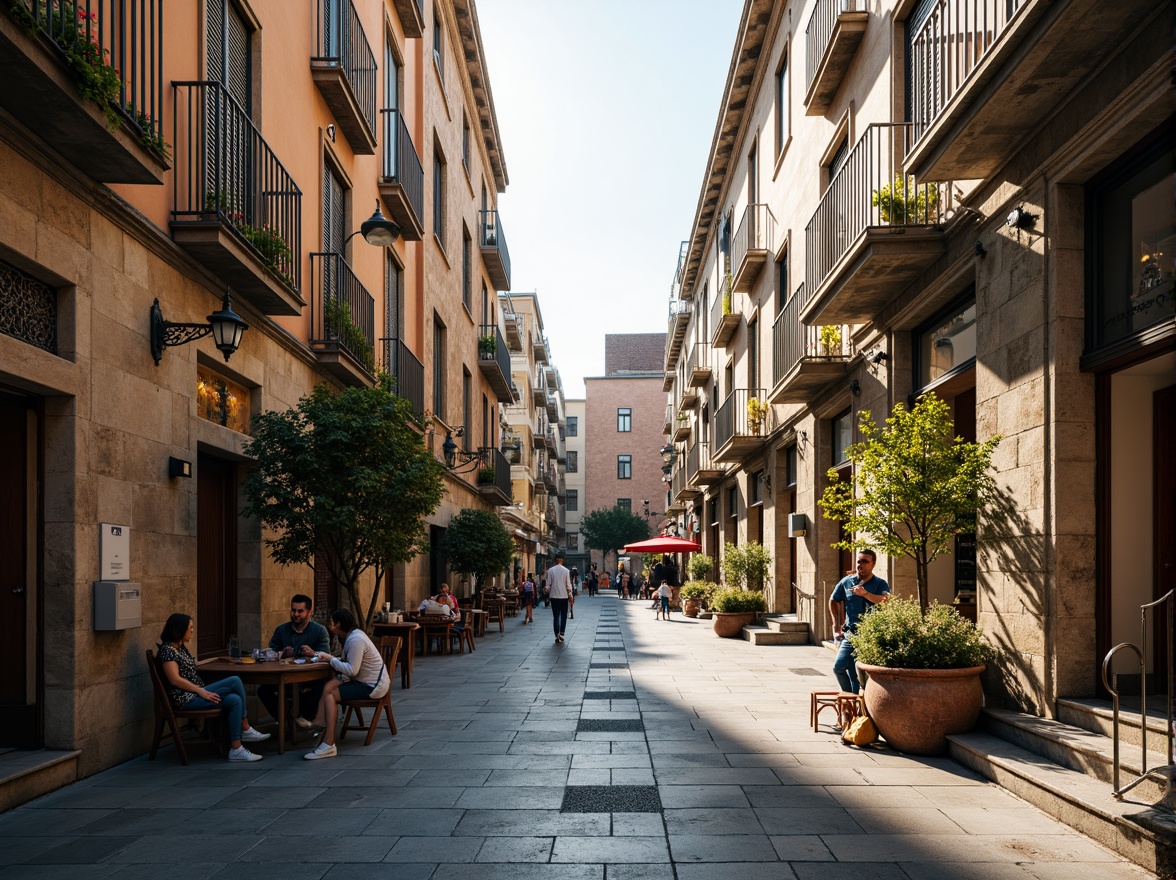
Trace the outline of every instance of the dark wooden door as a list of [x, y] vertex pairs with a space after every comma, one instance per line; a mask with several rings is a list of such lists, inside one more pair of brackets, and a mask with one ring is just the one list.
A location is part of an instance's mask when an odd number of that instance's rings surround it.
[[229, 636], [236, 635], [236, 604], [237, 506], [236, 465], [202, 453], [197, 460], [198, 519], [197, 524], [198, 537], [196, 634], [198, 655], [225, 654]]
[[[1155, 567], [1153, 599], [1158, 599], [1176, 587], [1176, 432], [1176, 384], [1155, 392], [1153, 398], [1154, 521], [1153, 556]], [[1167, 605], [1154, 610], [1155, 623], [1153, 640], [1155, 647], [1152, 657], [1155, 685], [1148, 690], [1166, 694], [1170, 685], [1164, 673], [1167, 668], [1169, 641], [1174, 635], [1169, 631], [1171, 619]]]
[[[797, 590], [797, 581], [798, 575], [797, 568], [798, 540], [794, 538], [789, 538], [789, 612], [799, 612]], [[797, 492], [795, 488], [791, 488], [784, 496], [786, 500], [784, 509], [779, 515], [787, 517], [788, 513], [797, 511]]]
[[35, 593], [30, 583], [29, 546], [35, 531], [35, 520], [30, 518], [30, 497], [35, 497], [35, 488], [37, 441], [30, 403], [20, 399], [0, 397], [0, 458], [5, 464], [0, 470], [0, 556], [5, 562], [0, 568], [0, 642], [4, 647], [5, 662], [0, 663], [0, 730], [0, 746], [40, 747], [40, 739], [36, 676], [38, 671], [39, 644], [29, 641], [29, 633], [37, 633]]

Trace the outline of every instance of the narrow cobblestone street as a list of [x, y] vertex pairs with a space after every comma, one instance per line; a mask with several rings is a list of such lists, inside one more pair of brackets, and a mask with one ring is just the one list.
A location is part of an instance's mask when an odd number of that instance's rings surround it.
[[272, 742], [263, 745], [264, 762], [232, 765], [198, 749], [187, 768], [168, 747], [155, 762], [137, 758], [0, 817], [0, 878], [7, 880], [118, 878], [214, 878], [478, 880], [672, 880], [819, 878], [1040, 878], [1142, 878], [1149, 875], [947, 759], [911, 759], [882, 748], [866, 751], [843, 746], [827, 725], [815, 735], [808, 726], [809, 690], [834, 687], [830, 653], [819, 647], [753, 648], [745, 641], [716, 639], [707, 620], [656, 621], [647, 603], [605, 597], [579, 599], [563, 645], [554, 645], [549, 612], [537, 608], [533, 627], [509, 617], [504, 635], [489, 631], [472, 655], [419, 658], [411, 691], [392, 691], [399, 736], [383, 729], [369, 748], [353, 733], [334, 760], [305, 762], [306, 743], [279, 757]]

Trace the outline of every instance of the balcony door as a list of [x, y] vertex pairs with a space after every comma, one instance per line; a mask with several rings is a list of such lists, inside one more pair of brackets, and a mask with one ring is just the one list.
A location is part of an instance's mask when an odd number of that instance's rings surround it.
[[231, 0], [206, 0], [206, 79], [218, 83], [220, 88], [206, 91], [205, 146], [206, 196], [214, 208], [231, 217], [254, 217], [252, 183], [253, 175], [252, 142], [247, 121], [252, 114], [251, 93], [252, 65], [251, 32], [243, 15]]

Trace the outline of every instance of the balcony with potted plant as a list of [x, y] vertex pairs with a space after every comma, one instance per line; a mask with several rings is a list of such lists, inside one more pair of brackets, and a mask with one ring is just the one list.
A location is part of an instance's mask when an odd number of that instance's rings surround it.
[[774, 426], [772, 408], [766, 397], [763, 389], [740, 388], [732, 391], [716, 411], [714, 422], [714, 462], [739, 462], [763, 447], [764, 439]]
[[673, 298], [669, 301], [668, 312], [668, 324], [666, 346], [666, 371], [672, 371], [676, 368], [678, 359], [681, 353], [693, 313], [693, 305], [688, 301]]
[[513, 502], [510, 464], [499, 449], [491, 447], [482, 447], [477, 451], [480, 465], [476, 473], [475, 480], [479, 494], [501, 505], [507, 505]]
[[509, 350], [496, 324], [482, 324], [478, 339], [478, 363], [480, 371], [496, 394], [499, 402], [514, 403], [514, 397], [510, 384], [511, 371]]
[[864, 0], [818, 0], [805, 29], [806, 65], [806, 95], [804, 101], [807, 115], [823, 115], [827, 113], [846, 75], [867, 28], [869, 15]]
[[393, 108], [380, 110], [383, 131], [382, 168], [378, 184], [380, 195], [390, 217], [400, 227], [401, 237], [407, 241], [421, 241], [423, 236], [424, 177], [422, 164], [401, 111]]
[[728, 272], [724, 278], [720, 291], [720, 295], [712, 308], [712, 324], [715, 328], [711, 340], [711, 344], [714, 349], [725, 349], [733, 339], [742, 319], [741, 310], [736, 307], [732, 275]]
[[849, 337], [849, 325], [806, 326], [800, 322], [799, 315], [805, 304], [806, 286], [802, 283], [788, 301], [773, 325], [773, 388], [770, 395], [771, 403], [806, 403], [823, 388], [845, 375], [853, 350]]
[[7, 0], [7, 15], [0, 14], [0, 68], [4, 73], [4, 85], [0, 92], [0, 105], [57, 151], [64, 159], [95, 180], [105, 183], [162, 184], [171, 159], [163, 131], [163, 104], [165, 98], [163, 0], [73, 0], [69, 3], [40, 0]]
[[177, 126], [173, 180], [174, 198], [170, 228], [173, 240], [231, 287], [234, 293], [267, 315], [299, 316], [306, 304], [301, 295], [301, 191], [243, 109], [220, 83], [213, 81], [173, 82], [174, 110]]
[[806, 228], [806, 301], [799, 311], [800, 320], [809, 326], [864, 323], [874, 318], [946, 250], [946, 226], [954, 217], [954, 187], [949, 183], [919, 183], [901, 170], [911, 131], [910, 123], [871, 124], [849, 154], [844, 165], [831, 180]]
[[370, 386], [375, 382], [374, 342], [375, 299], [359, 280], [341, 255], [336, 253], [311, 253], [311, 283], [313, 292], [310, 313], [311, 322], [310, 347], [320, 365], [345, 385]]

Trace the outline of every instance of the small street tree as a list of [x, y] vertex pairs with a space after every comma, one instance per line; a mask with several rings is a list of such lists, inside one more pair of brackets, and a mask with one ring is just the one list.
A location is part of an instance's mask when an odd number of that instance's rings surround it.
[[761, 591], [765, 584], [770, 582], [772, 559], [770, 551], [758, 542], [749, 542], [743, 545], [737, 545], [727, 542], [720, 563], [725, 586], [740, 590], [756, 589]]
[[483, 579], [505, 572], [511, 563], [514, 545], [509, 532], [496, 514], [487, 510], [467, 508], [455, 515], [447, 526], [443, 543], [443, 548], [448, 566], [454, 571], [475, 577], [475, 589], [480, 589]]
[[647, 539], [651, 536], [649, 523], [642, 517], [635, 514], [628, 508], [617, 505], [611, 508], [599, 508], [585, 515], [581, 522], [581, 532], [585, 548], [599, 550], [604, 554], [604, 563], [606, 568], [609, 553], [614, 553], [627, 544]]
[[890, 556], [909, 556], [915, 561], [919, 607], [926, 609], [928, 564], [952, 548], [955, 535], [975, 531], [976, 515], [991, 499], [995, 486], [990, 470], [992, 454], [1002, 438], [998, 436], [979, 444], [955, 436], [948, 405], [933, 393], [923, 394], [909, 411], [899, 402], [883, 428], [874, 423], [868, 410], [860, 412], [860, 429], [863, 440], [850, 446], [846, 454], [854, 466], [855, 482], [841, 481], [834, 470], [829, 471], [830, 482], [819, 501], [827, 518], [842, 521], [851, 537], [832, 546], [849, 550], [866, 543]]
[[[256, 517], [277, 536], [264, 539], [277, 563], [313, 565], [317, 554], [349, 597], [351, 607], [365, 629], [369, 625], [379, 598], [378, 583], [389, 565], [407, 561], [426, 548], [425, 517], [435, 510], [443, 494], [442, 468], [411, 424], [411, 404], [393, 393], [386, 375], [375, 387], [338, 390], [322, 384], [290, 410], [265, 412], [253, 419], [253, 438], [246, 450], [257, 462], [244, 483], [245, 514]], [[368, 596], [361, 594], [360, 580], [371, 569], [378, 587]]]

